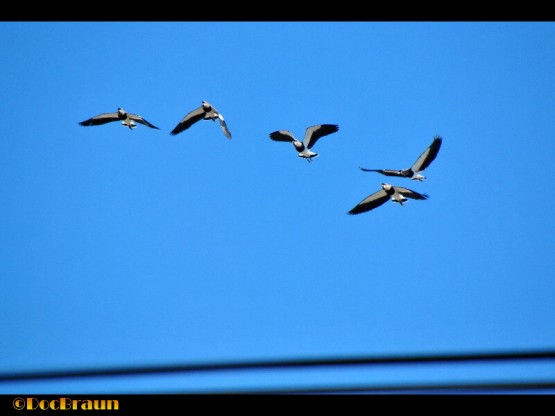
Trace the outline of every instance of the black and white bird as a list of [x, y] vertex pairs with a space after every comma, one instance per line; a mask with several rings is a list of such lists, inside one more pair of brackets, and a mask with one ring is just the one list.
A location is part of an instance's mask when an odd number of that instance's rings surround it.
[[281, 130], [270, 133], [270, 138], [275, 141], [292, 143], [295, 149], [298, 153], [298, 156], [304, 158], [311, 163], [311, 159], [318, 156], [319, 154], [311, 151], [311, 149], [314, 145], [321, 137], [337, 132], [339, 128], [338, 125], [330, 124], [322, 124], [320, 125], [315, 125], [307, 128], [302, 142], [296, 139], [290, 131], [286, 130]]
[[126, 112], [123, 108], [117, 108], [117, 112], [105, 113], [95, 116], [79, 123], [82, 126], [95, 126], [117, 121], [120, 121], [122, 125], [132, 129], [136, 127], [136, 123], [139, 123], [154, 129], [160, 129], [155, 126], [142, 117], [138, 115], [131, 113]]
[[418, 158], [410, 168], [400, 170], [384, 169], [367, 169], [359, 166], [359, 169], [368, 172], [377, 172], [387, 176], [394, 176], [398, 177], [409, 178], [413, 180], [423, 181], [427, 178], [420, 173], [426, 169], [436, 157], [440, 149], [442, 142], [442, 138], [439, 136], [435, 136], [431, 144]]
[[429, 198], [428, 194], [423, 194], [404, 187], [394, 186], [387, 183], [382, 183], [380, 190], [370, 195], [361, 201], [347, 213], [353, 215], [369, 211], [382, 205], [389, 200], [402, 206], [407, 200], [407, 198], [418, 200], [425, 200]]
[[201, 106], [193, 110], [186, 115], [169, 134], [174, 135], [178, 134], [191, 127], [192, 125], [201, 120], [210, 120], [214, 121], [218, 118], [223, 134], [229, 139], [233, 139], [222, 114], [207, 101], [202, 101]]

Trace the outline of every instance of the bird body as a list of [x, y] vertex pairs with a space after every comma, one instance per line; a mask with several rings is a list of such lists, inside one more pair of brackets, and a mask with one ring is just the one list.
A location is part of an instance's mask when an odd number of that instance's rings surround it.
[[136, 128], [136, 123], [139, 123], [154, 129], [160, 129], [155, 126], [142, 117], [138, 115], [131, 113], [126, 112], [121, 106], [116, 112], [107, 113], [103, 113], [88, 119], [79, 123], [82, 126], [94, 126], [101, 125], [112, 122], [116, 121], [120, 121], [122, 125], [131, 129]]
[[306, 129], [304, 138], [302, 142], [295, 138], [291, 132], [287, 130], [280, 130], [270, 133], [270, 138], [275, 141], [292, 143], [299, 157], [303, 158], [309, 162], [315, 157], [319, 155], [311, 150], [314, 145], [321, 137], [337, 132], [339, 128], [338, 125], [330, 124], [323, 124], [311, 126]]
[[231, 139], [232, 137], [222, 114], [207, 101], [202, 101], [201, 106], [193, 110], [186, 115], [169, 134], [174, 135], [178, 134], [191, 127], [192, 125], [201, 120], [206, 120], [219, 121], [222, 131], [227, 138]]
[[442, 138], [439, 136], [435, 136], [432, 143], [430, 145], [418, 158], [410, 168], [398, 170], [390, 169], [368, 169], [360, 167], [358, 168], [367, 172], [377, 172], [387, 176], [392, 176], [406, 178], [413, 180], [423, 181], [427, 178], [420, 173], [426, 169], [436, 157], [442, 144]]
[[394, 186], [387, 183], [382, 183], [380, 190], [370, 195], [361, 201], [347, 213], [353, 215], [369, 211], [382, 205], [389, 200], [402, 206], [408, 199], [423, 200], [430, 198], [427, 194], [423, 194], [404, 187]]

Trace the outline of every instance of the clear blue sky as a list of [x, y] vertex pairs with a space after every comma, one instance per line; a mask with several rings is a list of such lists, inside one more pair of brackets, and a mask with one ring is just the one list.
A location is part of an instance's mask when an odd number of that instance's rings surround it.
[[[555, 347], [555, 249], [552, 180], [555, 156], [555, 23], [547, 22], [1, 22], [0, 27], [0, 100], [3, 104], [0, 116], [0, 372], [302, 358], [405, 355], [548, 349]], [[254, 387], [449, 381], [554, 379], [555, 364], [397, 368], [211, 374], [58, 382], [0, 383], [0, 393], [76, 393], [197, 391]], [[385, 181], [427, 193], [431, 198], [400, 206], [390, 203], [355, 217], [346, 213]], [[291, 144], [270, 141], [269, 132], [288, 129], [301, 139], [307, 126], [323, 123], [339, 124], [339, 132], [321, 139], [313, 149], [321, 155], [310, 164], [298, 157]], [[421, 183], [359, 171], [358, 167], [405, 168], [430, 144], [435, 134], [444, 138], [439, 155], [425, 173], [429, 180]], [[168, 134], [184, 115], [204, 101], [210, 101], [224, 116], [234, 139], [226, 140], [216, 122], [202, 121], [175, 137]], [[92, 127], [80, 127], [77, 122], [120, 107], [143, 116], [161, 130], [140, 126], [131, 131], [115, 123]]]

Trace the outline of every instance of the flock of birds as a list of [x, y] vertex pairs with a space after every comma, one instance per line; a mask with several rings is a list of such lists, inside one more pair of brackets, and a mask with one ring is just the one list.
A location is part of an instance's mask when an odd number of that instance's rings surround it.
[[[405, 187], [392, 185], [384, 182], [378, 191], [366, 197], [350, 210], [347, 214], [354, 215], [370, 211], [382, 205], [390, 200], [402, 206], [408, 199], [419, 200], [426, 200], [429, 196], [424, 193], [420, 193]], [[289, 130], [278, 130], [269, 134], [270, 139], [279, 142], [291, 142], [299, 156], [310, 162], [319, 155], [311, 150], [314, 145], [320, 138], [339, 131], [339, 126], [334, 124], [321, 124], [308, 127], [302, 141], [298, 140]], [[401, 169], [371, 169], [359, 167], [360, 170], [367, 172], [375, 172], [386, 176], [404, 178], [421, 182], [427, 178], [421, 174], [436, 157], [442, 144], [441, 136], [435, 136], [432, 142], [409, 168]], [[176, 135], [188, 129], [194, 124], [201, 120], [218, 120], [223, 133], [227, 139], [231, 140], [232, 136], [222, 114], [207, 101], [202, 101], [200, 106], [185, 115], [169, 134]], [[133, 129], [139, 123], [153, 129], [160, 129], [141, 116], [126, 111], [120, 107], [116, 112], [104, 113], [97, 115], [79, 123], [82, 126], [95, 126], [118, 121], [124, 126]]]

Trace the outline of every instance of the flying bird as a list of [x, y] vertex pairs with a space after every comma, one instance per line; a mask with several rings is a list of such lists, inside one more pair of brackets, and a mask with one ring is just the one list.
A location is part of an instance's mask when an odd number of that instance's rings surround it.
[[311, 163], [311, 159], [320, 155], [310, 150], [319, 139], [324, 136], [337, 132], [339, 128], [338, 125], [330, 124], [313, 125], [306, 129], [304, 138], [302, 142], [296, 139], [290, 131], [286, 130], [281, 130], [270, 133], [270, 138], [275, 141], [286, 142], [291, 142], [298, 153], [298, 156], [304, 158]]
[[403, 187], [394, 186], [383, 182], [380, 190], [370, 195], [364, 199], [348, 212], [348, 214], [353, 215], [369, 211], [382, 205], [389, 200], [402, 206], [407, 200], [407, 198], [418, 200], [423, 200], [428, 199], [429, 195], [419, 193], [410, 189]]
[[218, 118], [223, 134], [229, 139], [233, 138], [221, 113], [209, 103], [206, 101], [202, 101], [201, 106], [188, 113], [177, 125], [170, 133], [172, 135], [176, 135], [191, 127], [192, 125], [201, 120], [210, 120], [214, 121]]
[[409, 178], [413, 180], [423, 181], [427, 178], [420, 173], [426, 169], [436, 157], [440, 149], [442, 142], [442, 138], [439, 136], [435, 136], [431, 144], [418, 158], [410, 168], [400, 170], [384, 169], [367, 169], [359, 166], [359, 169], [368, 172], [377, 172], [387, 176], [394, 176], [398, 177]]
[[126, 112], [123, 108], [119, 107], [117, 112], [105, 113], [95, 116], [79, 123], [82, 126], [92, 126], [101, 125], [112, 122], [117, 121], [121, 121], [122, 125], [132, 129], [136, 127], [136, 123], [139, 123], [154, 129], [160, 129], [146, 120], [142, 117], [138, 115]]

